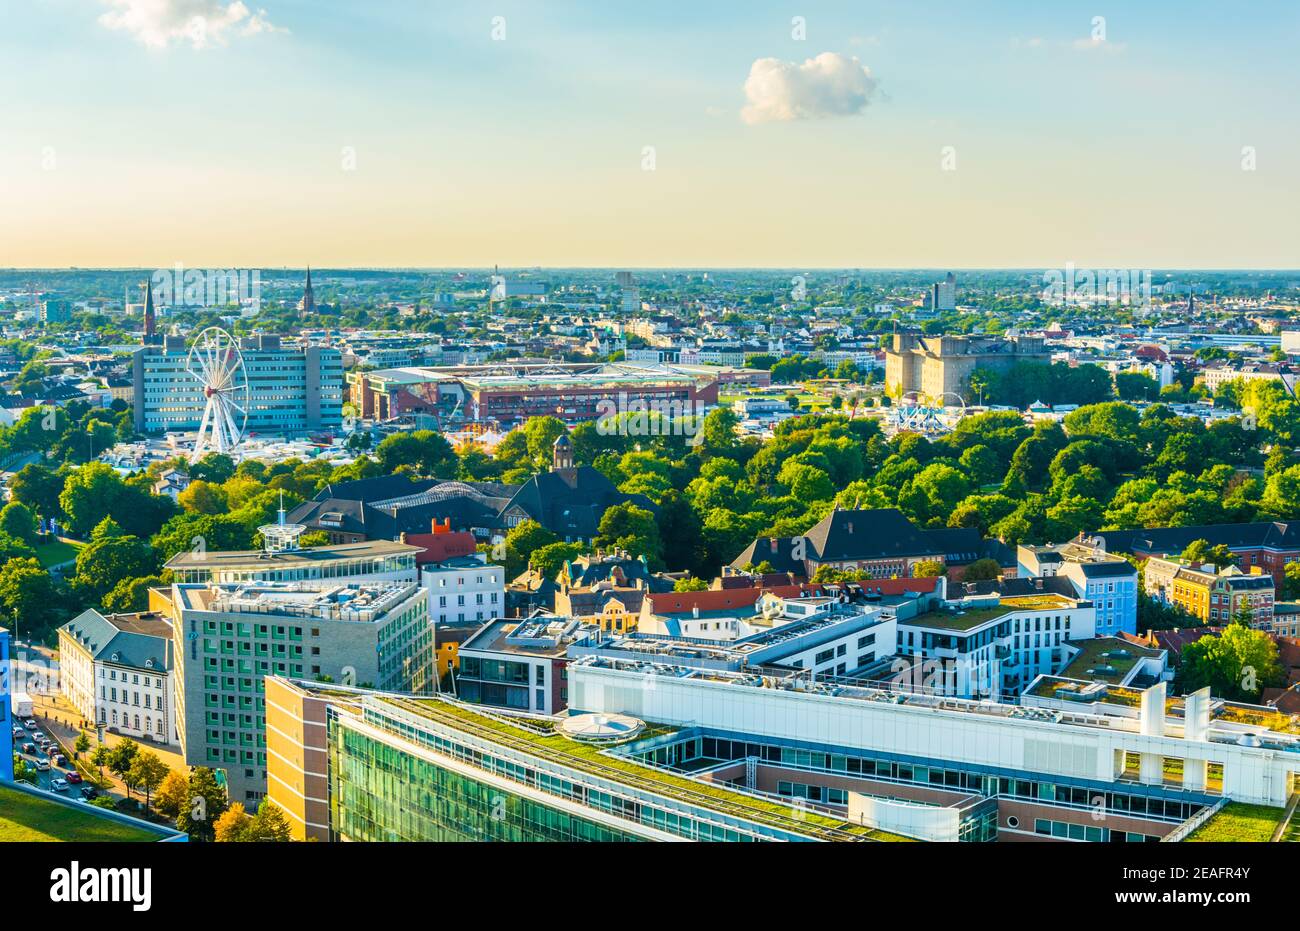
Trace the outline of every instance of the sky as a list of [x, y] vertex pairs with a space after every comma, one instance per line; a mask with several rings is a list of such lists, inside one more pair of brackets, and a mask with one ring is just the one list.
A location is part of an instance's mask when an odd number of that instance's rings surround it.
[[907, 267], [1294, 268], [1300, 265], [1300, 124], [1293, 117], [1300, 92], [1300, 5], [1288, 2], [882, 2], [611, 0], [0, 0], [0, 267], [303, 267], [471, 267], [500, 266], [871, 268]]

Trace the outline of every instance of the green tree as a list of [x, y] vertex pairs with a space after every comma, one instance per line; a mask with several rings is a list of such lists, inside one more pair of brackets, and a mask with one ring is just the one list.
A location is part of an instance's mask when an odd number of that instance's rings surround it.
[[1216, 569], [1221, 569], [1236, 562], [1236, 558], [1226, 544], [1211, 546], [1206, 539], [1197, 539], [1188, 545], [1182, 553], [1182, 558], [1195, 565], [1213, 564]]
[[558, 537], [534, 520], [526, 519], [510, 530], [505, 537], [505, 575], [508, 580], [512, 580], [525, 571], [534, 552], [546, 546], [559, 542]]
[[189, 834], [192, 840], [213, 841], [215, 834], [214, 825], [229, 805], [225, 791], [216, 780], [213, 770], [207, 767], [196, 767], [190, 774], [186, 798], [177, 818], [177, 828]]
[[111, 750], [107, 745], [101, 744], [95, 748], [90, 757], [90, 763], [98, 768], [100, 782], [103, 783], [104, 779], [104, 769], [109, 766], [111, 759]]
[[914, 565], [912, 574], [914, 578], [931, 578], [941, 576], [945, 574], [945, 570], [943, 562], [939, 560], [926, 560], [918, 562]]
[[45, 518], [59, 517], [62, 513], [59, 501], [66, 477], [42, 463], [30, 463], [19, 470], [9, 483], [13, 501], [21, 502], [37, 514]]
[[88, 544], [77, 555], [74, 587], [97, 601], [112, 591], [121, 581], [154, 575], [157, 569], [157, 555], [147, 542], [129, 535], [102, 538]]
[[150, 588], [162, 587], [166, 584], [162, 576], [153, 575], [143, 577], [122, 579], [102, 598], [102, 606], [105, 611], [111, 613], [130, 613], [144, 611], [148, 609], [148, 593]]
[[152, 794], [162, 783], [170, 771], [166, 764], [152, 751], [142, 750], [134, 754], [126, 778], [127, 783], [144, 792], [145, 798], [145, 812], [149, 811]]
[[541, 547], [533, 551], [528, 561], [528, 567], [546, 578], [554, 578], [565, 563], [574, 559], [583, 553], [583, 549], [580, 545], [560, 542], [556, 542]]
[[967, 566], [962, 576], [963, 581], [997, 580], [1001, 575], [1001, 568], [996, 559], [988, 558], [981, 558]]
[[630, 503], [621, 503], [607, 509], [600, 522], [594, 543], [598, 548], [626, 550], [633, 557], [644, 556], [653, 569], [660, 565], [660, 538], [655, 516], [652, 512]]
[[30, 508], [20, 501], [14, 500], [4, 506], [0, 511], [0, 531], [24, 542], [31, 546], [35, 546], [37, 542], [37, 524], [35, 516]]
[[1252, 629], [1236, 622], [1227, 626], [1220, 635], [1203, 637], [1182, 650], [1178, 681], [1183, 692], [1192, 692], [1209, 685], [1213, 694], [1230, 700], [1257, 701], [1263, 689], [1282, 685], [1285, 679], [1279, 659], [1277, 645], [1266, 632]]

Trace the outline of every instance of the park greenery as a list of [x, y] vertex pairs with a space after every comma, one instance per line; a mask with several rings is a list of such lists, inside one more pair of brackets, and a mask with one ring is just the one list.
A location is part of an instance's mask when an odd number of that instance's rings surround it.
[[[582, 423], [571, 429], [554, 417], [535, 418], [509, 433], [491, 454], [473, 444], [457, 452], [437, 431], [398, 432], [371, 444], [349, 465], [293, 460], [270, 464], [211, 454], [193, 465], [177, 459], [125, 477], [104, 463], [79, 460], [79, 437], [92, 435], [112, 412], [60, 410], [53, 430], [45, 430], [32, 410], [0, 435], [6, 449], [39, 451], [11, 480], [11, 500], [0, 513], [0, 618], [20, 618], [22, 633], [49, 640], [54, 628], [88, 606], [110, 611], [142, 610], [150, 587], [170, 583], [166, 561], [184, 551], [252, 549], [260, 545], [258, 527], [335, 482], [389, 474], [518, 484], [548, 466], [556, 438], [569, 435], [577, 465], [593, 467], [633, 499], [606, 511], [593, 546], [643, 556], [650, 570], [684, 570], [694, 579], [709, 580], [757, 537], [802, 535], [835, 508], [898, 508], [920, 527], [968, 527], [1011, 544], [1057, 542], [1098, 529], [1196, 525], [1300, 517], [1300, 465], [1292, 455], [1300, 440], [1300, 408], [1275, 381], [1224, 385], [1219, 393], [1244, 414], [1209, 422], [1157, 402], [1141, 410], [1121, 400], [1081, 405], [1058, 421], [1027, 422], [1015, 411], [994, 411], [967, 416], [947, 435], [932, 438], [905, 432], [886, 438], [876, 420], [839, 413], [795, 416], [778, 424], [769, 440], [739, 436], [735, 413], [719, 407], [694, 423], [626, 414], [606, 423]], [[531, 567], [549, 577], [584, 550], [527, 520], [506, 535], [504, 559], [509, 579]], [[36, 556], [51, 520], [80, 548], [55, 572]], [[176, 503], [152, 490], [161, 472], [175, 466], [193, 479]], [[1069, 377], [1050, 372], [1028, 392], [1050, 401], [1051, 379]], [[1225, 555], [1208, 547], [1190, 556], [1220, 565]], [[1300, 570], [1288, 573], [1288, 586], [1300, 590]]]

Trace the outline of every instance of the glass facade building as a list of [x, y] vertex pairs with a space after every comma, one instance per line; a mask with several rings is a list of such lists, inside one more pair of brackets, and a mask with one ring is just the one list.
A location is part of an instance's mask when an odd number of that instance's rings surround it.
[[334, 722], [330, 728], [330, 817], [334, 838], [355, 841], [460, 841], [563, 842], [631, 841], [641, 838], [567, 813], [458, 773]]

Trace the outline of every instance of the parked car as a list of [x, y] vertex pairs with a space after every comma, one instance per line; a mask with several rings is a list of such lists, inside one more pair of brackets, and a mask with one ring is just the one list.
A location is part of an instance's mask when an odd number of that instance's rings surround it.
[[80, 791], [82, 797], [87, 800], [91, 800], [98, 797], [101, 793], [97, 787], [90, 785], [83, 785]]
[[83, 781], [81, 774], [75, 771], [69, 771], [66, 776], [67, 781], [71, 784], [81, 784]]
[[69, 783], [65, 780], [61, 778], [52, 780], [51, 785], [54, 790], [58, 792], [66, 791], [69, 787]]

